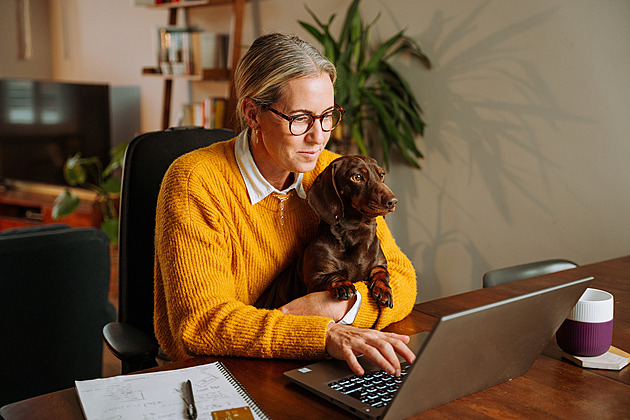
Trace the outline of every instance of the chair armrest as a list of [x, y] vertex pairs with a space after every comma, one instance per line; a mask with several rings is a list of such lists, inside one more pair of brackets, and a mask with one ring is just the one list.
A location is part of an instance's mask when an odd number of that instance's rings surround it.
[[158, 351], [158, 344], [154, 339], [141, 330], [131, 325], [118, 322], [110, 322], [103, 327], [103, 337], [108, 347], [117, 358], [123, 362], [136, 363], [155, 359]]

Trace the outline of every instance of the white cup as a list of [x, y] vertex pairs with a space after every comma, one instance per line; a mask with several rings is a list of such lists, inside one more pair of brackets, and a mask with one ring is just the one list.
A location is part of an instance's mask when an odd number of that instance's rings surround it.
[[596, 356], [606, 353], [611, 346], [612, 340], [614, 305], [613, 295], [603, 290], [588, 288], [583, 294], [557, 332], [556, 339], [559, 346], [567, 353], [579, 356]]

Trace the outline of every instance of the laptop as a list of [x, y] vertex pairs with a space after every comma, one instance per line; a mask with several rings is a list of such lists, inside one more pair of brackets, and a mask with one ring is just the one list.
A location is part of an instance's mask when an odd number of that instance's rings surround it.
[[[381, 371], [365, 357], [358, 357], [366, 373], [362, 376], [355, 375], [343, 360], [329, 359], [283, 373], [287, 378], [361, 418], [372, 419], [398, 419], [408, 417], [525, 374], [539, 356], [585, 290], [593, 279], [589, 277], [439, 318], [432, 331], [413, 335], [409, 346], [416, 355], [415, 363], [404, 368], [404, 374], [398, 379]], [[366, 385], [367, 380], [375, 380], [376, 384]]]

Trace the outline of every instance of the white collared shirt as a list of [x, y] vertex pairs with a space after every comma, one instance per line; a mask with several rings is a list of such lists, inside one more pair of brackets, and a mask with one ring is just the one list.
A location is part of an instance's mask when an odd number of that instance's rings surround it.
[[235, 144], [235, 156], [240, 172], [243, 177], [251, 204], [255, 205], [272, 193], [287, 194], [290, 190], [295, 189], [297, 194], [300, 198], [305, 199], [306, 195], [302, 183], [303, 177], [303, 173], [297, 173], [293, 184], [283, 191], [280, 191], [271, 185], [260, 172], [255, 163], [249, 147], [247, 131], [246, 129], [239, 134]]
[[[306, 194], [302, 183], [303, 177], [303, 173], [297, 173], [293, 184], [283, 191], [279, 191], [268, 182], [260, 172], [255, 163], [249, 145], [249, 141], [247, 133], [248, 130], [243, 130], [238, 136], [235, 145], [235, 155], [239, 170], [244, 180], [249, 198], [252, 205], [256, 204], [272, 193], [287, 194], [290, 190], [295, 189], [298, 196], [302, 199], [306, 199]], [[355, 319], [361, 304], [361, 295], [357, 290], [357, 300], [353, 306], [339, 322], [339, 324], [351, 324]]]

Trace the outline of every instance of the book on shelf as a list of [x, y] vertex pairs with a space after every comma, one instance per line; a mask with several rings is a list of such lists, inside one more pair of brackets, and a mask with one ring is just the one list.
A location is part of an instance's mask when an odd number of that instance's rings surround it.
[[157, 28], [158, 42], [157, 55], [159, 68], [162, 73], [168, 75], [172, 74], [175, 75], [194, 74], [193, 64], [191, 55], [190, 38], [193, 29], [184, 27], [170, 26]]
[[202, 31], [192, 28], [173, 26], [157, 27], [157, 60], [161, 73], [167, 75], [203, 75], [203, 69], [227, 68], [228, 59], [229, 35]]
[[227, 34], [208, 32], [198, 32], [193, 34], [195, 41], [193, 49], [193, 54], [197, 56], [199, 60], [200, 68], [227, 68], [229, 44], [229, 35]]
[[213, 128], [223, 128], [227, 110], [227, 98], [217, 97], [206, 97], [203, 101], [184, 104], [177, 125], [182, 126], [198, 126], [210, 129]]
[[106, 419], [140, 419], [147, 418], [184, 419], [188, 407], [189, 393], [184, 386], [189, 380], [192, 384], [195, 406], [199, 419], [230, 418], [264, 420], [270, 418], [221, 362], [217, 362], [188, 368], [146, 373], [134, 374], [80, 381], [74, 381], [82, 409], [87, 420]]

